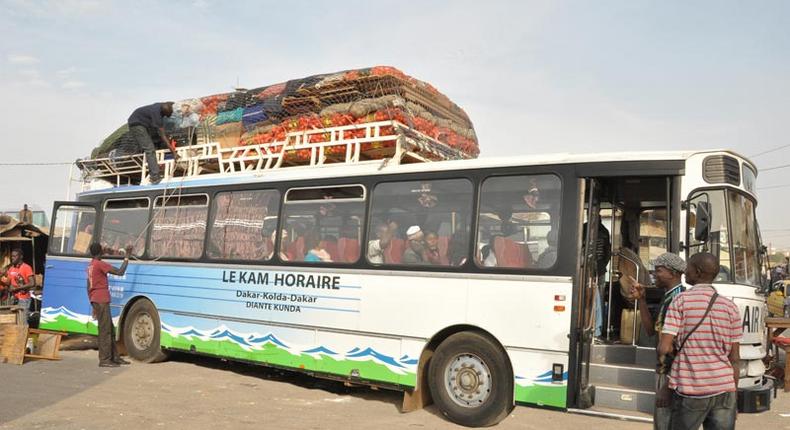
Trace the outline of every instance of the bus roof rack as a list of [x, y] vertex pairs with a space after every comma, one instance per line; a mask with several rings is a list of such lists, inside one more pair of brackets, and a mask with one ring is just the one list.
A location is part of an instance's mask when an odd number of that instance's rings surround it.
[[[268, 143], [229, 147], [216, 142], [177, 147], [178, 163], [173, 160], [169, 150], [156, 150], [156, 158], [162, 173], [163, 181], [215, 174], [228, 175], [286, 168], [292, 166], [320, 166], [334, 164], [354, 164], [385, 159], [392, 163], [400, 164], [448, 160], [469, 159], [473, 157], [465, 153], [394, 120], [382, 121], [286, 133], [285, 140]], [[149, 180], [144, 154], [77, 160], [76, 164], [82, 170], [83, 188], [95, 180], [101, 180], [113, 186], [147, 184]]]

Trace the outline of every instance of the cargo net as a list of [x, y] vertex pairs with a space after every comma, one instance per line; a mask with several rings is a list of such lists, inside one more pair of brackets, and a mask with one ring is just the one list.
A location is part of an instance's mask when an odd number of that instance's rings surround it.
[[[402, 162], [476, 158], [479, 153], [478, 143], [470, 120], [463, 110], [428, 83], [417, 80], [392, 67], [380, 66], [308, 77], [269, 86], [175, 102], [173, 115], [165, 121], [165, 130], [185, 162], [168, 167], [166, 151], [159, 151], [157, 157], [164, 166], [166, 177], [208, 173], [221, 173], [264, 168], [397, 158]], [[92, 152], [91, 158], [77, 162], [86, 178], [101, 178], [116, 182], [140, 183], [145, 176], [145, 165], [140, 149], [128, 132], [128, 126], [122, 126]]]

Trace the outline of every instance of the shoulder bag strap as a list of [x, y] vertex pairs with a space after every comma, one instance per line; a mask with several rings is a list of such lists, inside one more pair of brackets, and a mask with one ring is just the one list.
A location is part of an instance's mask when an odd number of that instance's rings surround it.
[[676, 355], [678, 354], [692, 334], [696, 331], [705, 319], [709, 313], [714, 303], [718, 296], [718, 292], [714, 292], [713, 296], [711, 298], [707, 308], [705, 312], [700, 320], [693, 328], [683, 340], [680, 344], [677, 350]]

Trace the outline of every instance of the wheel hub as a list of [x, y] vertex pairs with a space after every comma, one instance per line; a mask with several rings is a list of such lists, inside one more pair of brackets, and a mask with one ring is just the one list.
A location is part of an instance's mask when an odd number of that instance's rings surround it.
[[131, 332], [132, 341], [136, 349], [141, 350], [145, 350], [149, 348], [152, 343], [154, 336], [154, 322], [150, 315], [146, 313], [140, 313], [133, 323]]
[[449, 363], [445, 372], [446, 387], [451, 399], [457, 404], [464, 407], [479, 407], [490, 397], [491, 391], [491, 373], [484, 361], [474, 354], [465, 353], [456, 355]]

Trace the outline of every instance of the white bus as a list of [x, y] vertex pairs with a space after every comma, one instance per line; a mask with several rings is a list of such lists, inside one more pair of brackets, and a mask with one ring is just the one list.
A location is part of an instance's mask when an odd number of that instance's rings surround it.
[[[766, 355], [765, 309], [760, 270], [761, 246], [755, 218], [755, 166], [732, 151], [694, 151], [512, 157], [397, 165], [376, 161], [173, 178], [158, 185], [124, 185], [81, 193], [76, 201], [55, 203], [44, 290], [43, 328], [80, 333], [97, 333], [84, 290], [88, 243], [99, 240], [111, 262], [127, 244], [134, 244], [134, 256], [124, 277], [111, 277], [112, 311], [121, 341], [132, 358], [147, 362], [163, 361], [169, 351], [185, 351], [307, 372], [312, 375], [404, 391], [404, 410], [416, 409], [432, 401], [451, 421], [470, 426], [487, 426], [502, 420], [517, 403], [568, 410], [620, 414], [645, 418], [652, 409], [656, 344], [636, 329], [627, 299], [620, 294], [617, 265], [596, 260], [600, 219], [609, 234], [612, 256], [630, 248], [650, 271], [650, 259], [667, 250], [686, 256], [705, 249], [719, 256], [722, 270], [715, 286], [741, 308], [744, 323], [739, 386], [744, 409], [765, 409], [770, 388], [761, 359]], [[657, 303], [661, 293], [651, 289], [651, 305]]]

